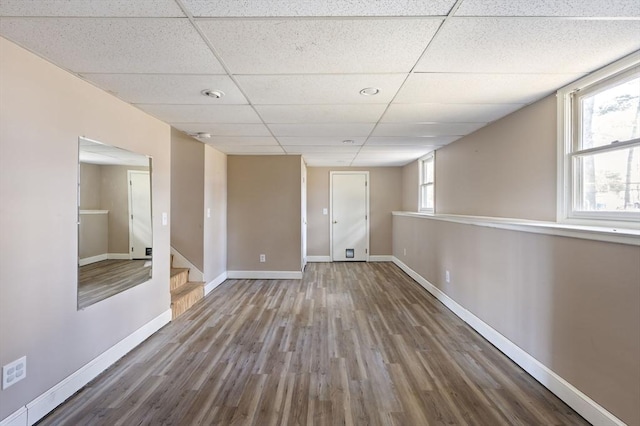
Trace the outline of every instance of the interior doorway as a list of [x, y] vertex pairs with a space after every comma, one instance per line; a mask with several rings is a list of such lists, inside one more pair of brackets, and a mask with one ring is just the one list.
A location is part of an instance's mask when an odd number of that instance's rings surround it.
[[332, 261], [368, 261], [369, 255], [369, 172], [365, 171], [352, 172], [342, 171], [331, 171], [330, 176], [330, 207], [331, 211], [330, 222], [331, 256]]
[[129, 238], [131, 249], [130, 254], [132, 259], [151, 259], [152, 255], [151, 194], [151, 188], [150, 175], [148, 171], [132, 170], [128, 170], [129, 186]]

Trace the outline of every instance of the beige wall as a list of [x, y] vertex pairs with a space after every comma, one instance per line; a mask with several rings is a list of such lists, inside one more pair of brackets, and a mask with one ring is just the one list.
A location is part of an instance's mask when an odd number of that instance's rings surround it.
[[[206, 283], [211, 281], [226, 271], [227, 257], [227, 156], [210, 146], [205, 145], [204, 150], [204, 204], [205, 208], [204, 231], [204, 275]], [[207, 218], [207, 210], [211, 212]]]
[[[142, 326], [169, 309], [169, 227], [161, 225], [161, 212], [169, 212], [170, 134], [169, 126], [5, 40], [0, 38], [0, 197], [0, 326], [0, 366], [26, 355], [28, 374], [26, 379], [5, 390], [0, 390], [0, 419], [4, 418], [52, 387]], [[154, 157], [153, 187], [154, 273], [150, 281], [82, 310], [77, 311], [77, 266], [78, 244], [77, 208], [78, 176], [78, 136], [83, 136]]]
[[101, 205], [102, 170], [100, 165], [84, 163], [80, 163], [80, 209], [87, 210], [94, 210], [101, 209], [100, 205]]
[[204, 196], [205, 186], [204, 171], [205, 167], [204, 154], [204, 145], [200, 142], [175, 129], [171, 129], [171, 246], [202, 272], [204, 267], [204, 246], [203, 242], [204, 226]]
[[417, 212], [419, 208], [419, 161], [417, 160], [403, 167], [402, 172], [402, 192], [403, 196], [402, 201], [402, 210], [406, 211]]
[[[556, 221], [556, 96], [549, 96], [438, 150], [436, 154], [435, 175], [435, 213], [515, 218]], [[404, 167], [403, 210], [417, 211], [418, 199], [417, 163], [412, 163]]]
[[[640, 323], [640, 247], [635, 246], [521, 232], [444, 222], [434, 219], [394, 216], [394, 255], [457, 302], [605, 408], [628, 424], [640, 425], [640, 362], [640, 335], [637, 328]], [[450, 284], [444, 281], [445, 270], [450, 270]]]
[[337, 167], [333, 168], [317, 167], [308, 167], [307, 172], [308, 179], [307, 196], [308, 232], [307, 236], [309, 256], [330, 256], [330, 250], [330, 211], [328, 215], [322, 215], [323, 208], [329, 209], [330, 171], [369, 171], [370, 177], [369, 187], [370, 195], [370, 255], [391, 255], [392, 241], [391, 235], [392, 229], [391, 211], [402, 209], [402, 184], [403, 180], [402, 167], [375, 167], [367, 168]]
[[[300, 216], [301, 194], [301, 177], [300, 156], [237, 156], [229, 155], [227, 159], [227, 181], [228, 195], [227, 223], [228, 271], [301, 271], [301, 220]], [[266, 254], [266, 263], [259, 263], [259, 254]]]
[[108, 255], [108, 214], [83, 214], [79, 216], [80, 220], [79, 229], [79, 259], [84, 259], [100, 255]]

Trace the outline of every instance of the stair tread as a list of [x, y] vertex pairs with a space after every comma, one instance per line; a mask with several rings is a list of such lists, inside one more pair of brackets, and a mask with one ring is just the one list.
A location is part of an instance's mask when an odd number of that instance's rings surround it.
[[171, 291], [171, 298], [172, 302], [184, 296], [192, 291], [196, 289], [203, 288], [205, 284], [204, 282], [188, 282]]

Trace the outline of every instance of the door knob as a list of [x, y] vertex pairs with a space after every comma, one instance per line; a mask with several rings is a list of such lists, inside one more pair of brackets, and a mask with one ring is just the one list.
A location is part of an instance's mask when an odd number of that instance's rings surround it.
[[333, 223], [336, 224], [338, 223], [337, 220], [334, 220]]

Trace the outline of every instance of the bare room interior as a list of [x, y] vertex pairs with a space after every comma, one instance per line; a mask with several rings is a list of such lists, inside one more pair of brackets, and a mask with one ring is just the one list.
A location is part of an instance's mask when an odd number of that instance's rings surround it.
[[639, 1], [409, 0], [372, 1], [218, 0], [0, 0], [0, 426], [149, 424], [256, 425], [640, 425], [640, 5]]

